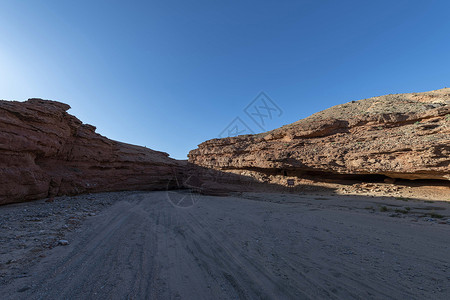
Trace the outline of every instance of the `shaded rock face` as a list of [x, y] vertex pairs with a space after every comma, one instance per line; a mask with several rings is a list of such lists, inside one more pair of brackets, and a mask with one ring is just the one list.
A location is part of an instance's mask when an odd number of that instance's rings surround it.
[[66, 112], [71, 106], [59, 102], [37, 99], [30, 99], [26, 102], [0, 101], [0, 204], [10, 203], [62, 195], [70, 195], [91, 192], [145, 189], [166, 189], [170, 183], [174, 173], [182, 173], [181, 163], [168, 157], [168, 154], [141, 147], [113, 141], [95, 133], [95, 127], [84, 123]]
[[432, 92], [390, 95], [355, 101], [333, 107], [291, 124], [262, 134], [242, 136], [210, 140], [203, 143], [189, 153], [189, 162], [202, 166], [250, 176], [266, 182], [275, 181], [287, 176], [301, 176], [307, 174], [318, 174], [322, 176], [365, 175], [381, 175], [393, 178], [412, 179], [429, 179], [450, 180], [450, 89], [446, 88]]

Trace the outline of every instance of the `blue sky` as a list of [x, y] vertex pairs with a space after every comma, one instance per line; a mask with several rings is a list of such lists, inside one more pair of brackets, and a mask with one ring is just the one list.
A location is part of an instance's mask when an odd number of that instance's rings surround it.
[[95, 125], [99, 133], [113, 139], [167, 152], [174, 158], [185, 159], [187, 152], [205, 140], [216, 137], [238, 116], [254, 133], [262, 131], [243, 110], [263, 90], [282, 111], [282, 115], [267, 119], [263, 129], [269, 130], [294, 122], [313, 113], [341, 103], [390, 93], [419, 92], [450, 86], [450, 3], [446, 1], [215, 1], [64, 1], [36, 1], [0, 1], [0, 99], [21, 101], [34, 97], [61, 101], [72, 105], [70, 112], [86, 123]]

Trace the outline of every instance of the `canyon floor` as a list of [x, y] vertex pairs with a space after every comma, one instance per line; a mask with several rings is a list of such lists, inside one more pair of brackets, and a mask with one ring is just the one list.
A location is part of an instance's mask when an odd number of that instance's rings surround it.
[[[301, 192], [242, 192], [223, 197], [200, 195], [186, 190], [168, 191], [102, 193], [0, 206], [0, 286], [2, 299], [385, 299], [450, 299], [450, 202], [403, 196], [387, 197], [380, 195], [343, 195], [324, 188]], [[348, 187], [343, 187], [342, 193], [351, 193]]]

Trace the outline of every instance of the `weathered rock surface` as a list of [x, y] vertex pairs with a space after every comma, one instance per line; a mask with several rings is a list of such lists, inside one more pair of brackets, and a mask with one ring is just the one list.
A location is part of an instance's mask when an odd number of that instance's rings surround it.
[[355, 101], [333, 107], [291, 124], [262, 134], [242, 136], [210, 140], [203, 143], [189, 153], [189, 161], [197, 165], [254, 177], [261, 181], [274, 182], [281, 177], [314, 174], [324, 176], [374, 174], [403, 179], [429, 179], [450, 180], [450, 88], [430, 92], [390, 95]]
[[183, 172], [179, 161], [169, 158], [166, 153], [114, 141], [95, 133], [95, 127], [84, 123], [66, 112], [71, 106], [59, 102], [37, 99], [30, 99], [26, 102], [0, 101], [0, 204], [10, 203], [63, 195], [70, 195], [91, 192], [147, 189], [166, 189], [170, 183], [174, 173]]

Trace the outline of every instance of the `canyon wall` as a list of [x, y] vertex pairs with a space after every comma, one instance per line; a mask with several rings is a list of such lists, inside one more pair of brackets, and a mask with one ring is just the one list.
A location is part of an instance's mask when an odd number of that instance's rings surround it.
[[356, 177], [364, 175], [380, 175], [393, 178], [412, 179], [427, 179], [450, 180], [450, 88], [430, 92], [390, 95], [355, 101], [338, 105], [286, 126], [261, 134], [215, 139], [204, 142], [189, 153], [189, 162], [201, 166], [248, 176], [264, 182], [287, 182], [282, 178], [312, 175], [319, 177]]
[[205, 193], [222, 194], [227, 183], [237, 186], [257, 181], [286, 185], [286, 178], [300, 178], [310, 176], [318, 178], [336, 178], [380, 175], [393, 178], [450, 180], [450, 88], [430, 92], [390, 95], [361, 100], [338, 105], [286, 126], [260, 134], [208, 140], [189, 153], [189, 162], [179, 161], [169, 158], [168, 154], [111, 140], [96, 133], [94, 126], [85, 124], [67, 112], [70, 106], [59, 102], [39, 99], [30, 99], [24, 102], [0, 101], [0, 204], [4, 204], [64, 195], [72, 195], [91, 192], [131, 190], [149, 190], [194, 187]]
[[26, 102], [0, 101], [0, 204], [18, 202], [62, 195], [71, 195], [90, 192], [129, 190], [143, 189], [148, 190], [169, 188], [176, 183], [172, 180], [175, 174], [183, 173], [184, 164], [168, 157], [168, 154], [141, 147], [110, 140], [96, 133], [94, 126], [84, 124], [75, 117], [66, 112], [71, 106], [59, 102], [37, 99], [30, 99]]

